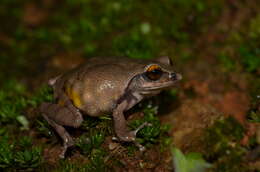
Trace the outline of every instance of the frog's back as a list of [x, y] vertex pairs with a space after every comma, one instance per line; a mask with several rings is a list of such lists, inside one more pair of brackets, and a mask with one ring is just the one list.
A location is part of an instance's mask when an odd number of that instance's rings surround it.
[[91, 58], [84, 64], [62, 76], [57, 82], [56, 85], [58, 86], [56, 90], [59, 91], [63, 89], [68, 96], [72, 101], [75, 106], [88, 114], [92, 116], [97, 116], [111, 111], [116, 105], [119, 98], [124, 94], [130, 80], [136, 75], [143, 72], [145, 64], [143, 61], [134, 59], [122, 58]]

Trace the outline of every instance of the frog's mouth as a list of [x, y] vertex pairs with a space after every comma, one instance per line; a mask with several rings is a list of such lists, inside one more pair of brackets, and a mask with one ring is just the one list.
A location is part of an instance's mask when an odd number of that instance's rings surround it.
[[178, 81], [170, 81], [172, 82], [169, 82], [165, 83], [159, 85], [161, 86], [157, 86], [145, 87], [141, 88], [145, 91], [154, 91], [166, 89], [171, 87]]

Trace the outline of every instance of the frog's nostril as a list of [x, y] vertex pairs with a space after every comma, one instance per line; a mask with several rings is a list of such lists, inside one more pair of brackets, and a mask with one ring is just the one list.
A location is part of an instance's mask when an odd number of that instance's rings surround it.
[[175, 73], [171, 73], [170, 76], [171, 79], [176, 80], [181, 80], [182, 78], [183, 77], [179, 74]]
[[177, 77], [176, 73], [171, 73], [170, 76], [171, 79], [176, 80], [177, 78]]

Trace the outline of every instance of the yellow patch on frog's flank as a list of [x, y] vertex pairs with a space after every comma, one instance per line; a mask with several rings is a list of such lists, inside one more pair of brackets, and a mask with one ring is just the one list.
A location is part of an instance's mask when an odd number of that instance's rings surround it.
[[68, 96], [72, 101], [74, 105], [78, 108], [80, 108], [82, 105], [81, 99], [78, 93], [75, 91], [70, 87], [66, 87], [66, 92]]
[[72, 100], [75, 106], [79, 108], [81, 107], [82, 103], [80, 99], [80, 97], [78, 93], [74, 91], [72, 91]]

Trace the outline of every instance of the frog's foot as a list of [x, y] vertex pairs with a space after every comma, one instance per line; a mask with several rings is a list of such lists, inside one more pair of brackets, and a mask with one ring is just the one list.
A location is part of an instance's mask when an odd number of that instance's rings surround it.
[[138, 132], [138, 131], [147, 126], [149, 126], [153, 125], [147, 122], [145, 122], [136, 129], [132, 131], [128, 132], [121, 133], [121, 134], [117, 136], [119, 137], [113, 137], [112, 140], [127, 142], [132, 142], [138, 147], [140, 151], [144, 151], [145, 149], [145, 147], [141, 145], [141, 144], [136, 141], [136, 135]]
[[139, 143], [135, 141], [134, 144], [137, 145], [135, 146], [139, 148], [139, 151], [144, 152], [146, 149], [144, 146]]
[[[138, 131], [147, 126], [152, 126], [152, 124], [147, 122], [144, 123], [138, 127], [138, 128], [133, 131], [130, 131], [134, 133], [134, 134], [136, 138], [136, 134], [138, 133]], [[145, 147], [141, 145], [141, 144], [136, 141], [134, 141], [134, 144], [138, 147], [141, 152], [145, 151]]]
[[63, 159], [65, 158], [65, 154], [66, 154], [68, 148], [74, 146], [75, 143], [71, 137], [70, 136], [70, 140], [66, 140], [64, 141], [61, 153], [59, 155], [60, 158]]

